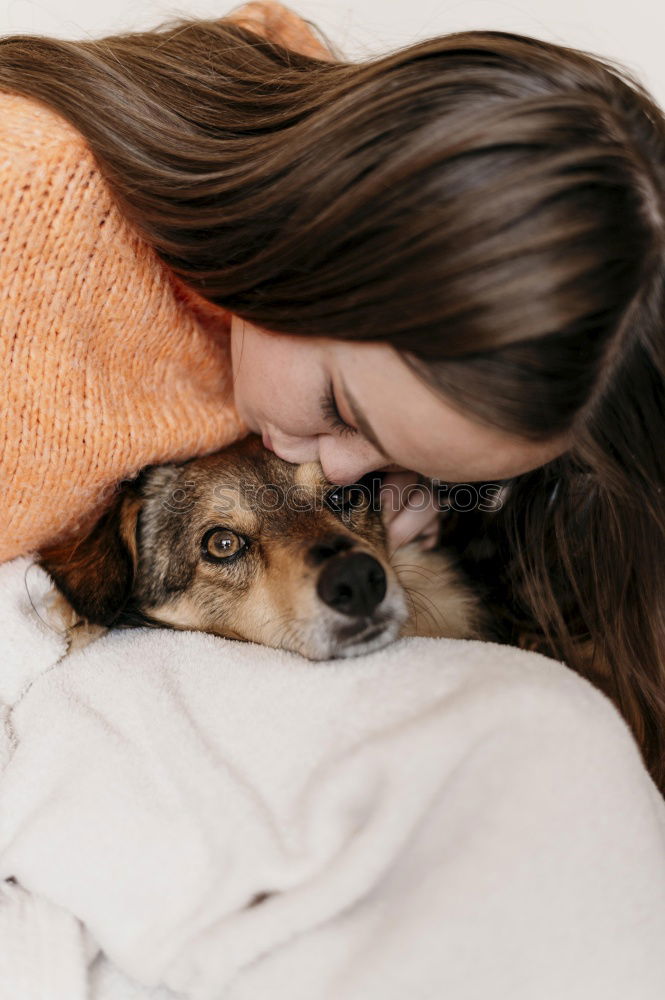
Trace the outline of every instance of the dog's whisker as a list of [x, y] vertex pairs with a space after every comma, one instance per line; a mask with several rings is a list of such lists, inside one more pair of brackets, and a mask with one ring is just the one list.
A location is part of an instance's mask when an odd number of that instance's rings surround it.
[[422, 622], [423, 620], [428, 623], [430, 627], [435, 625], [438, 619], [432, 614], [430, 610], [424, 607], [412, 596], [412, 610], [411, 615], [415, 622]]
[[392, 564], [394, 569], [398, 572], [402, 570], [407, 570], [426, 579], [433, 580], [441, 579], [441, 570], [435, 570], [427, 567], [412, 563], [397, 563], [393, 562]]
[[[429, 623], [433, 627], [439, 624], [440, 621], [438, 611], [433, 601], [424, 594], [412, 592], [409, 587], [404, 589], [407, 595], [411, 600], [415, 609], [416, 614], [420, 613]], [[429, 608], [424, 606], [429, 604]]]
[[23, 580], [25, 591], [33, 611], [37, 618], [51, 631], [62, 638], [66, 639], [68, 634], [66, 629], [62, 630], [58, 629], [54, 624], [46, 619], [41, 615], [34, 602], [29, 589], [27, 577], [30, 570], [34, 567], [35, 563], [29, 563], [25, 570]]
[[289, 612], [285, 612], [271, 619], [265, 620], [262, 624], [265, 626], [273, 625], [274, 623], [278, 623], [278, 627], [281, 622], [295, 623], [308, 622], [308, 618], [304, 616], [294, 616]]
[[403, 590], [409, 611], [409, 617], [414, 618], [417, 613], [417, 607], [414, 600], [414, 596], [410, 588], [404, 587]]
[[430, 596], [421, 592], [416, 592], [414, 595], [414, 599], [424, 613], [429, 613], [431, 616], [431, 621], [435, 622], [439, 620], [439, 609]]

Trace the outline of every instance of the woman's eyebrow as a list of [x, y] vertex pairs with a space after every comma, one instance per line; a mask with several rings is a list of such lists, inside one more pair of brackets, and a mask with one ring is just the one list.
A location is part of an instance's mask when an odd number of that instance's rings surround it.
[[340, 382], [354, 420], [358, 428], [364, 436], [384, 458], [388, 458], [369, 422], [360, 409], [357, 402], [353, 397], [344, 381], [340, 377]]

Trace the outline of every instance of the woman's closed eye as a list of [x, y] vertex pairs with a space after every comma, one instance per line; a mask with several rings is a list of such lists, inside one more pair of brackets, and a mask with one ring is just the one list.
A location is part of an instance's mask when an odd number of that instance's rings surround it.
[[353, 435], [359, 433], [357, 429], [345, 421], [340, 415], [333, 390], [332, 382], [330, 382], [322, 396], [320, 403], [322, 415], [331, 429], [342, 435]]

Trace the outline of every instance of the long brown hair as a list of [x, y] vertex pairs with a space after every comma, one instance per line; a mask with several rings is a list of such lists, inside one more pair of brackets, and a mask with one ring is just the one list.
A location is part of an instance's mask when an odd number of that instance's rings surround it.
[[388, 342], [453, 405], [480, 421], [535, 441], [569, 431], [572, 444], [563, 456], [508, 483], [508, 500], [499, 512], [448, 521], [463, 558], [481, 538], [491, 543], [495, 558], [477, 561], [497, 584], [498, 639], [541, 649], [593, 679], [609, 694], [632, 726], [655, 780], [665, 788], [665, 301], [665, 120], [640, 81], [618, 63], [543, 40], [501, 31], [466, 31], [435, 37], [358, 62], [305, 56], [228, 20], [180, 19], [153, 30], [78, 42], [20, 35], [0, 39], [0, 87], [38, 99], [58, 111], [84, 134], [124, 213], [176, 274], [204, 297], [262, 328], [285, 333]]

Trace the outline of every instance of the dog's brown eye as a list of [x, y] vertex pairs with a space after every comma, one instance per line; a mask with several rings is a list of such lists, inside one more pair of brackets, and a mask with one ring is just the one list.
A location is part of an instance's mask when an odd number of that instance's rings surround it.
[[207, 532], [202, 541], [202, 548], [205, 554], [217, 560], [227, 559], [236, 555], [246, 547], [246, 542], [237, 534], [229, 529], [221, 528], [214, 528]]

